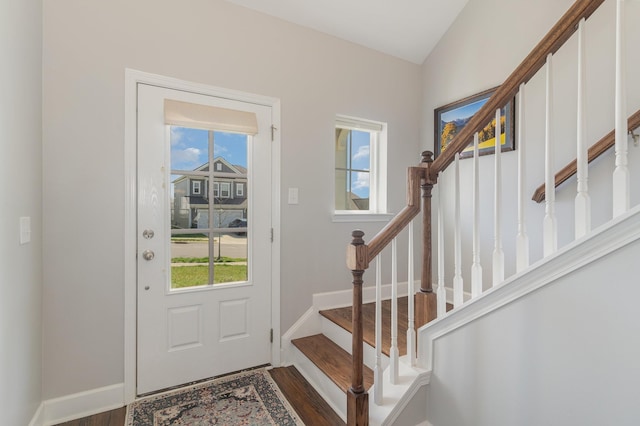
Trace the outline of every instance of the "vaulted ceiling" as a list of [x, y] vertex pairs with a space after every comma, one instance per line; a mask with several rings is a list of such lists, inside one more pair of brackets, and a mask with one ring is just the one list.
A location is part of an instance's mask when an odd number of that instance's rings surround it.
[[291, 22], [323, 32], [348, 41], [400, 58], [419, 64], [423, 62], [469, 0], [288, 0], [225, 0], [233, 3]]

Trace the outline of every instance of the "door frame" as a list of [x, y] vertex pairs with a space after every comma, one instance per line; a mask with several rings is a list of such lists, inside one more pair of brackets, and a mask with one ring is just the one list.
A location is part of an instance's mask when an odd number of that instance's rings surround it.
[[[124, 403], [128, 404], [136, 400], [137, 320], [137, 269], [136, 265], [137, 187], [137, 85], [141, 83], [167, 88], [268, 106], [272, 108], [272, 124], [276, 130], [280, 129], [280, 99], [268, 97], [181, 80], [126, 68], [125, 71], [124, 174], [125, 189], [124, 234]], [[271, 265], [271, 320], [273, 331], [273, 340], [271, 350], [271, 362], [275, 367], [280, 365], [281, 330], [280, 324], [280, 169], [281, 143], [279, 130], [273, 133], [271, 164], [272, 182], [272, 205], [271, 210], [273, 234]]]

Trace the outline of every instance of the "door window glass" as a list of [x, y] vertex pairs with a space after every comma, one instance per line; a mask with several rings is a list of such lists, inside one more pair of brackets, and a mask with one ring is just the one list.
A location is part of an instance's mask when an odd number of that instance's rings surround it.
[[[249, 265], [247, 239], [250, 232], [247, 219], [249, 206], [246, 189], [248, 185], [247, 160], [248, 139], [246, 135], [170, 126], [170, 158], [171, 254], [171, 289], [178, 289], [219, 284], [244, 282], [248, 280]], [[231, 194], [232, 183], [243, 188], [242, 193]]]

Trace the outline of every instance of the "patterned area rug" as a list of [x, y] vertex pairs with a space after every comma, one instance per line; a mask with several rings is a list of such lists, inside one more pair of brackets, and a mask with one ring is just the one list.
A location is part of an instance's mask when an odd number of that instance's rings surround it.
[[127, 409], [126, 426], [153, 426], [186, 425], [200, 426], [209, 425], [247, 426], [270, 425], [304, 425], [284, 397], [266, 369], [258, 369], [225, 377], [141, 399], [130, 405]]

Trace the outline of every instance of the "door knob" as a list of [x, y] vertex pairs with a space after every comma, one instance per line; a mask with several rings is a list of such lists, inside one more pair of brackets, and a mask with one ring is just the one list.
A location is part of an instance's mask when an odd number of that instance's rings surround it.
[[148, 249], [144, 251], [143, 250], [142, 256], [145, 260], [149, 261], [153, 259], [155, 255], [153, 251]]
[[145, 239], [150, 239], [154, 237], [154, 231], [150, 229], [145, 229], [142, 234]]

